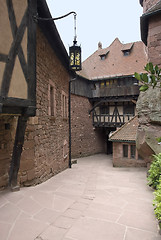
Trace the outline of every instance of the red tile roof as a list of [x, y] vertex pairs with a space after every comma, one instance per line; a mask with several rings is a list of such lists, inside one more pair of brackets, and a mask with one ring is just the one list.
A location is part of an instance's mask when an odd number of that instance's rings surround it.
[[132, 48], [134, 43], [126, 43], [128, 44], [123, 44], [121, 51], [122, 50], [123, 51], [127, 50], [131, 50], [131, 48]]
[[[120, 39], [116, 38], [109, 47], [102, 49], [100, 48], [96, 51], [90, 56], [82, 63], [82, 70], [79, 74], [82, 76], [91, 80], [94, 79], [105, 78], [116, 76], [133, 75], [135, 71], [140, 73], [143, 72], [144, 67], [147, 63], [147, 57], [144, 44], [141, 41], [127, 44], [123, 44], [118, 40]], [[124, 56], [123, 51], [125, 51], [126, 50], [130, 50], [130, 54], [128, 56]], [[101, 60], [101, 55], [106, 55], [106, 58], [103, 60]]]
[[122, 126], [122, 127], [117, 130], [110, 136], [110, 140], [113, 141], [136, 141], [136, 136], [139, 123], [138, 120], [137, 116], [134, 117], [129, 121]]

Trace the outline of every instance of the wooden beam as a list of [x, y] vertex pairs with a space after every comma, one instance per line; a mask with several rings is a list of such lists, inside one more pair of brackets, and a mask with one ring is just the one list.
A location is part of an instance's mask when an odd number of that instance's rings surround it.
[[[7, 4], [8, 12], [10, 23], [13, 39], [17, 36], [16, 35], [18, 28], [16, 23], [16, 19], [13, 7], [13, 4], [11, 0], [7, 0], [6, 2]], [[27, 72], [27, 65], [23, 51], [22, 46], [21, 48], [21, 44], [19, 47], [18, 56], [22, 69], [24, 76], [26, 80], [26, 82], [28, 81]]]
[[89, 114], [93, 111], [94, 111], [96, 107], [97, 107], [103, 102], [105, 101], [103, 99], [101, 100], [96, 104], [93, 106], [91, 110], [89, 110]]
[[0, 62], [5, 62], [6, 63], [8, 59], [8, 55], [4, 54], [1, 54], [0, 52]]
[[20, 161], [22, 150], [22, 149], [24, 142], [25, 131], [27, 123], [28, 117], [20, 116], [19, 116], [17, 126], [15, 139], [14, 144], [12, 157], [10, 169], [9, 178], [9, 185], [13, 191], [19, 190], [19, 187], [17, 181], [18, 173], [20, 165]]
[[28, 13], [27, 9], [23, 17], [20, 25], [18, 29], [15, 37], [13, 41], [9, 52], [8, 59], [7, 63], [6, 64], [2, 81], [1, 93], [0, 95], [6, 97], [8, 94], [9, 89], [10, 85], [11, 77], [12, 79], [12, 74], [15, 63], [16, 57], [18, 53], [19, 47], [22, 41], [26, 27], [27, 23], [27, 11]]
[[23, 99], [8, 97], [1, 97], [0, 95], [0, 103], [1, 103], [5, 106], [9, 106], [14, 107], [12, 106], [19, 107], [26, 107], [31, 106], [33, 105], [32, 101], [27, 99]]
[[35, 105], [36, 105], [36, 23], [34, 20], [33, 16], [36, 16], [37, 12], [37, 1], [35, 0], [28, 0], [28, 21], [27, 25], [28, 29], [28, 67], [28, 78], [29, 82], [28, 87], [28, 99], [32, 100]]

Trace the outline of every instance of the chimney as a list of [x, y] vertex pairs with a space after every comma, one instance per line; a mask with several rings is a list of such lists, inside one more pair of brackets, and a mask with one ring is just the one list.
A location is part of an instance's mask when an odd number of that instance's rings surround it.
[[102, 49], [102, 43], [100, 41], [98, 44], [98, 49]]

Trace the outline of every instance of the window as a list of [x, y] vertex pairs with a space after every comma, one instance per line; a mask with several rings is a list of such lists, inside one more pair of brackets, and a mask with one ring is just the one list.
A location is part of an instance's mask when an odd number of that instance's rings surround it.
[[123, 113], [125, 114], [129, 114], [134, 115], [134, 105], [130, 104], [126, 105], [124, 105], [123, 108]]
[[104, 49], [102, 53], [102, 50], [100, 55], [99, 55], [101, 60], [104, 61], [106, 59], [109, 52], [108, 50], [104, 51]]
[[68, 148], [66, 139], [63, 144], [63, 155], [64, 159], [67, 158], [68, 152]]
[[100, 55], [101, 60], [105, 60], [106, 59], [106, 55]]
[[123, 144], [123, 157], [127, 158], [128, 156], [128, 145]]
[[123, 52], [124, 56], [129, 56], [130, 54], [130, 50], [124, 50]]
[[132, 145], [130, 146], [131, 158], [135, 159], [136, 151], [136, 146], [134, 145]]
[[68, 96], [63, 90], [62, 93], [61, 97], [62, 105], [62, 117], [65, 119], [69, 118], [68, 117]]
[[100, 106], [100, 113], [101, 115], [105, 115], [109, 114], [109, 106], [105, 105], [101, 105], [103, 106]]
[[100, 82], [100, 88], [104, 88], [105, 86], [105, 82]]
[[51, 116], [56, 116], [56, 97], [55, 99], [56, 95], [55, 84], [54, 86], [53, 82], [50, 81], [48, 87], [48, 114]]

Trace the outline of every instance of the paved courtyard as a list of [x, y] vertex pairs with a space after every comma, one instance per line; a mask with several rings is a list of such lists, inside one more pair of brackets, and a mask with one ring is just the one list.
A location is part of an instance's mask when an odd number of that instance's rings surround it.
[[73, 165], [72, 169], [68, 169], [42, 184], [34, 187], [23, 188], [18, 192], [13, 192], [7, 191], [0, 193], [0, 240], [161, 240], [161, 235], [158, 234], [158, 226], [153, 211], [152, 201], [153, 199], [153, 193], [146, 183], [146, 169], [142, 168], [113, 168], [111, 158], [103, 154], [78, 159], [78, 163]]

